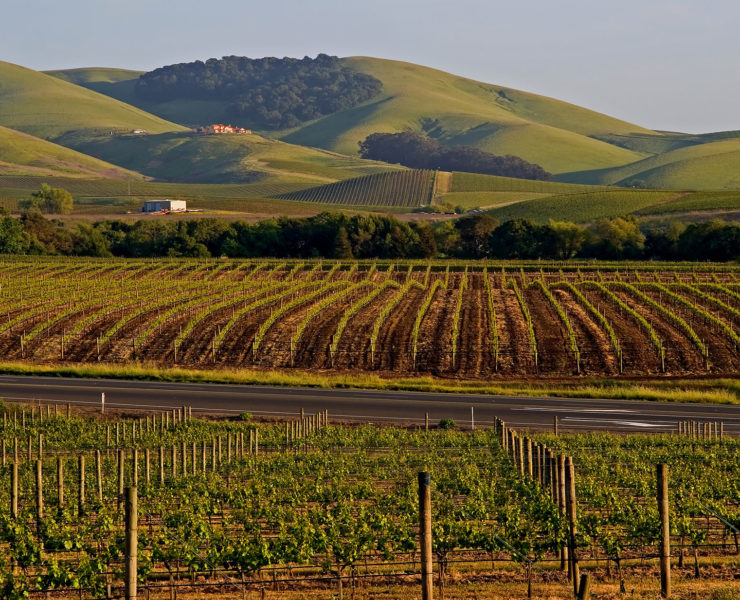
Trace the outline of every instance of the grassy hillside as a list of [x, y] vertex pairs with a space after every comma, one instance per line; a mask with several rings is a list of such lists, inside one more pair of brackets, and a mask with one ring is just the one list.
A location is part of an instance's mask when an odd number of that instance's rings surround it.
[[[470, 144], [498, 154], [515, 154], [555, 172], [603, 168], [626, 164], [642, 158], [644, 154], [612, 145], [588, 136], [639, 133], [660, 135], [640, 127], [557, 100], [478, 82], [433, 69], [402, 62], [370, 58], [347, 58], [344, 63], [356, 70], [369, 73], [383, 82], [383, 93], [367, 104], [329, 116], [290, 132], [270, 132], [292, 143], [323, 148], [347, 154], [356, 154], [358, 142], [374, 131], [395, 132], [407, 128], [428, 133], [449, 144]], [[89, 87], [98, 85], [97, 89], [178, 123], [197, 124], [218, 121], [238, 121], [225, 114], [225, 103], [183, 100], [160, 103], [141, 102], [133, 93], [134, 79], [106, 82], [104, 90], [93, 79], [103, 76], [113, 80], [118, 73], [107, 74], [91, 69], [89, 73], [62, 72], [57, 74]]]
[[97, 84], [111, 84], [134, 80], [145, 72], [141, 71], [115, 68], [93, 67], [88, 68], [78, 68], [62, 70], [55, 70], [45, 71], [44, 73], [58, 78], [93, 90]]
[[166, 133], [157, 135], [135, 135], [103, 136], [90, 140], [68, 140], [70, 144], [80, 151], [162, 180], [184, 182], [219, 183], [246, 183], [267, 179], [277, 182], [308, 182], [316, 185], [377, 172], [397, 169], [387, 164], [345, 156], [322, 150], [293, 145], [255, 135], [237, 135], [205, 136], [188, 133]]
[[417, 131], [424, 131], [448, 144], [469, 144], [497, 154], [514, 154], [556, 173], [574, 169], [568, 165], [582, 165], [581, 170], [626, 164], [642, 157], [640, 153], [611, 145], [587, 136], [609, 133], [650, 132], [645, 129], [556, 100], [474, 81], [429, 68], [402, 62], [369, 58], [349, 58], [344, 61], [357, 70], [371, 74], [383, 82], [382, 95], [363, 106], [331, 115], [288, 134], [284, 139], [296, 143], [328, 148], [346, 153], [357, 152], [357, 142], [374, 132], [396, 132], [408, 128]]
[[[418, 130], [449, 144], [470, 144], [498, 154], [513, 154], [542, 165], [563, 182], [598, 185], [638, 185], [656, 189], [740, 189], [740, 176], [737, 171], [740, 157], [740, 132], [728, 131], [700, 135], [653, 131], [554, 99], [474, 81], [426, 67], [396, 61], [357, 57], [344, 59], [347, 65], [376, 77], [383, 82], [382, 94], [364, 105], [331, 115], [291, 131], [267, 132], [292, 143], [354, 155], [357, 150], [357, 142], [375, 131], [394, 132], [406, 129]], [[76, 133], [57, 137], [58, 142], [161, 178], [212, 181], [234, 177], [234, 181], [249, 180], [252, 167], [239, 143], [193, 142], [177, 150], [173, 147], [157, 151], [157, 156], [144, 165], [134, 150], [134, 142], [118, 140], [112, 145], [128, 149], [103, 151], [101, 140], [89, 144]], [[226, 114], [226, 102], [184, 100], [162, 103], [143, 103], [135, 97], [134, 87], [139, 71], [92, 68], [50, 72], [56, 77], [101, 92], [182, 124], [198, 124], [222, 121], [239, 123]], [[448, 191], [557, 193], [554, 187], [543, 191], [521, 183], [505, 189], [452, 189]], [[313, 170], [314, 174], [332, 179], [346, 178]], [[0, 125], [5, 117], [0, 86]], [[473, 198], [455, 198], [466, 206], [473, 205]], [[185, 152], [184, 162], [178, 166], [177, 151]], [[91, 115], [84, 114], [88, 125], [99, 121]], [[0, 81], [6, 82], [0, 67]], [[156, 133], [156, 127], [144, 127]], [[305, 172], [305, 164], [296, 170]]]
[[740, 189], [740, 138], [734, 138], [683, 147], [621, 167], [595, 172], [565, 174], [561, 178], [568, 181], [607, 185], [631, 185], [638, 184], [653, 188], [676, 189]]
[[171, 123], [134, 107], [52, 76], [9, 63], [0, 61], [0, 125], [25, 132], [40, 138], [55, 140], [70, 131], [85, 133], [109, 131], [128, 131], [139, 128], [155, 133], [185, 130], [182, 126]]
[[75, 151], [12, 129], [0, 126], [0, 174], [9, 175], [64, 176], [69, 177], [142, 179], [141, 175]]

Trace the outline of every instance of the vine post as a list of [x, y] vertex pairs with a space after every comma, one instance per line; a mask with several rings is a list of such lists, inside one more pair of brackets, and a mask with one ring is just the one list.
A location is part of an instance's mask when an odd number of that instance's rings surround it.
[[661, 530], [659, 546], [660, 567], [661, 595], [664, 598], [670, 598], [671, 592], [670, 538], [669, 512], [668, 497], [668, 465], [664, 463], [657, 464], [657, 500], [661, 526]]
[[578, 589], [580, 576], [579, 571], [578, 559], [576, 553], [576, 535], [577, 503], [575, 493], [575, 481], [573, 460], [571, 456], [567, 456], [565, 462], [566, 496], [566, 503], [569, 531], [569, 555], [570, 573], [573, 584], [574, 594], [578, 596]]
[[419, 492], [420, 528], [421, 564], [421, 574], [422, 600], [432, 600], [433, 596], [433, 573], [432, 550], [432, 526], [431, 503], [430, 474], [427, 472], [418, 472]]
[[126, 487], [125, 494], [125, 600], [136, 600], [137, 596], [137, 570], [138, 538], [138, 495], [136, 486]]
[[64, 464], [62, 456], [57, 456], [57, 486], [58, 506], [60, 513], [63, 509], [64, 505]]
[[10, 504], [11, 518], [16, 519], [18, 515], [18, 464], [17, 460], [13, 462], [11, 470], [11, 500]]
[[[557, 458], [557, 500], [559, 509], [561, 516], [566, 517], [566, 499], [565, 462], [565, 455], [559, 454]], [[566, 563], [570, 564], [569, 558], [568, 545], [564, 545], [561, 549], [560, 557], [561, 561], [560, 568], [562, 571], [566, 570]]]
[[85, 497], [86, 493], [85, 486], [86, 481], [85, 476], [85, 458], [84, 454], [80, 454], [78, 458], [78, 468], [79, 473], [78, 492], [78, 514], [83, 516], [84, 512]]

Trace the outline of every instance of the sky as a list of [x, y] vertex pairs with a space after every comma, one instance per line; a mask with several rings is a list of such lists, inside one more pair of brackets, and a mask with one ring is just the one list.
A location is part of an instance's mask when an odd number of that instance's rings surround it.
[[318, 52], [341, 56], [365, 55], [413, 62], [490, 83], [551, 96], [653, 129], [696, 133], [740, 129], [737, 107], [740, 103], [740, 38], [735, 31], [740, 20], [740, 3], [735, 0], [393, 0], [207, 0], [4, 0], [0, 28], [0, 59], [38, 70], [94, 66], [148, 70], [169, 64], [229, 55], [251, 56], [315, 56]]

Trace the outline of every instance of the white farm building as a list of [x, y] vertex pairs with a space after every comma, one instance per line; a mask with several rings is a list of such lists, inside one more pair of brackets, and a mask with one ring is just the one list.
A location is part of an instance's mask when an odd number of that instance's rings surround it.
[[186, 201], [182, 200], [173, 200], [165, 199], [161, 200], [147, 201], [141, 209], [141, 212], [151, 213], [162, 212], [185, 212], [187, 209]]

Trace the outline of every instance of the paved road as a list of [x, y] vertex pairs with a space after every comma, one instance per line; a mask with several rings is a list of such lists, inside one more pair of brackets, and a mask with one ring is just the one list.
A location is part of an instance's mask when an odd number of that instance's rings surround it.
[[475, 423], [482, 425], [490, 424], [496, 416], [516, 427], [551, 427], [556, 414], [562, 430], [661, 431], [675, 430], [677, 421], [685, 419], [723, 421], [726, 434], [740, 435], [740, 407], [712, 405], [659, 403], [655, 402], [568, 398], [534, 398], [530, 397], [439, 394], [408, 392], [287, 388], [210, 384], [191, 384], [10, 376], [0, 376], [0, 397], [10, 400], [25, 400], [32, 399], [73, 404], [100, 404], [101, 391], [106, 393], [106, 406], [119, 408], [134, 407], [161, 409], [190, 405], [196, 411], [238, 412], [247, 411], [255, 415], [296, 416], [302, 407], [307, 414], [328, 408], [331, 418], [352, 421], [391, 422], [423, 422], [425, 412], [429, 412], [432, 423], [446, 417], [453, 418], [463, 425], [469, 425], [473, 406]]

